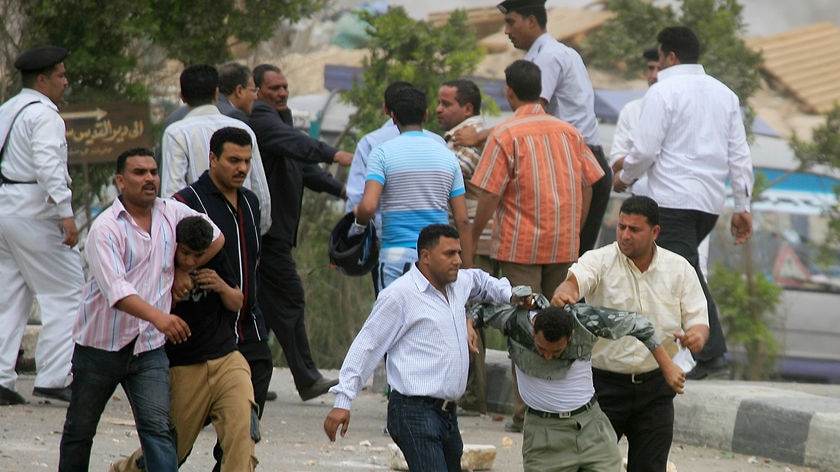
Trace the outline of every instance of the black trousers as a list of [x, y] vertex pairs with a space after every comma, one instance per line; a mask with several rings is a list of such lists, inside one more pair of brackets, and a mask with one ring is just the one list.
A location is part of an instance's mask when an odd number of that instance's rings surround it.
[[659, 246], [674, 252], [684, 257], [696, 271], [707, 302], [710, 328], [710, 336], [708, 341], [701, 352], [694, 355], [695, 359], [699, 361], [706, 361], [723, 355], [727, 350], [725, 341], [717, 309], [699, 265], [698, 246], [705, 237], [709, 235], [718, 219], [718, 215], [692, 210], [664, 208], [660, 208], [660, 222], [661, 230], [656, 242]]
[[612, 171], [601, 146], [589, 146], [599, 163], [605, 174], [603, 177], [592, 185], [592, 189], [593, 193], [589, 211], [586, 216], [585, 221], [580, 233], [580, 238], [579, 255], [587, 251], [594, 248], [597, 242], [602, 221], [610, 198], [613, 181]]
[[633, 383], [629, 375], [617, 374], [593, 368], [593, 381], [600, 406], [609, 419], [619, 440], [626, 435], [628, 442], [628, 472], [665, 472], [673, 435], [674, 411], [673, 400], [675, 393], [668, 385], [661, 373], [640, 383]]
[[259, 305], [268, 326], [275, 334], [283, 350], [297, 389], [299, 390], [309, 387], [322, 377], [316, 367], [311, 355], [304, 319], [305, 307], [305, 297], [303, 285], [296, 269], [296, 265], [291, 253], [292, 248], [290, 244], [264, 235], [259, 273], [259, 283], [257, 296]]

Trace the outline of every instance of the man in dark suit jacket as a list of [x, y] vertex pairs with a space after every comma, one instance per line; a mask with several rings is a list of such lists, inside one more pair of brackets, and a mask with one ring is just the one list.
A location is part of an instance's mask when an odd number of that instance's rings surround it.
[[272, 206], [272, 225], [263, 238], [261, 269], [259, 273], [258, 302], [268, 324], [280, 342], [300, 396], [305, 401], [326, 393], [338, 381], [324, 378], [315, 366], [310, 350], [304, 322], [305, 299], [303, 287], [291, 252], [296, 243], [304, 186], [314, 191], [325, 192], [345, 199], [345, 186], [317, 164], [335, 162], [349, 167], [353, 155], [337, 149], [304, 134], [292, 126], [292, 117], [287, 105], [288, 81], [277, 66], [265, 64], [254, 68], [254, 79], [258, 89], [258, 99], [254, 104], [249, 123], [257, 138], [260, 153], [265, 155], [264, 162], [271, 198], [277, 204]]

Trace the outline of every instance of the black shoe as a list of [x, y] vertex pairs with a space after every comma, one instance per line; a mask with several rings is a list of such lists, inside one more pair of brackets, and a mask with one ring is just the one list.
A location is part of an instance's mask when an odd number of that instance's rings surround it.
[[504, 429], [506, 432], [516, 433], [520, 433], [523, 431], [523, 427], [521, 425], [517, 425], [512, 422], [509, 422], [505, 424]]
[[71, 399], [71, 390], [70, 385], [62, 388], [54, 388], [34, 387], [33, 392], [34, 396], [63, 401], [69, 403]]
[[691, 371], [686, 374], [686, 379], [694, 380], [711, 379], [724, 379], [729, 378], [729, 368], [727, 360], [722, 356], [703, 361], [698, 361], [696, 365]]
[[327, 379], [322, 377], [308, 387], [298, 390], [299, 395], [303, 401], [307, 401], [327, 393], [331, 387], [338, 384], [338, 379]]
[[0, 405], [7, 405], [26, 404], [27, 402], [20, 394], [15, 391], [8, 389], [4, 387], [0, 386]]
[[278, 397], [277, 393], [274, 391], [268, 391], [266, 394], [266, 401], [275, 401]]

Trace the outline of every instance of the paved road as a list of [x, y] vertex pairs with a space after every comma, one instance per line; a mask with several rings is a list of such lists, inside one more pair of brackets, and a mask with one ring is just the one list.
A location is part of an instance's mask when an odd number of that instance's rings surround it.
[[[383, 396], [365, 392], [354, 402], [349, 435], [333, 444], [328, 443], [322, 429], [323, 419], [332, 406], [332, 395], [304, 403], [296, 396], [289, 371], [276, 368], [271, 388], [279, 394], [278, 400], [268, 403], [262, 425], [263, 441], [256, 446], [260, 464], [258, 470], [288, 472], [333, 472], [353, 470], [364, 471], [389, 470], [387, 446], [392, 442], [383, 432], [385, 408]], [[43, 470], [53, 470], [57, 468], [59, 442], [66, 408], [63, 404], [39, 402], [31, 396], [33, 377], [24, 375], [18, 382], [18, 390], [32, 402], [23, 406], [0, 407], [0, 471], [7, 472]], [[139, 445], [128, 403], [119, 388], [103, 415], [94, 443], [91, 471], [106, 471], [111, 462], [131, 453]], [[747, 472], [770, 471], [813, 472], [817, 470], [710, 449], [674, 444], [671, 457], [678, 472]], [[460, 424], [465, 443], [490, 444], [498, 449], [493, 471], [522, 471], [520, 451], [522, 436], [503, 432], [503, 418], [489, 416], [478, 418], [460, 418]], [[209, 471], [212, 466], [210, 451], [215, 438], [212, 428], [208, 427], [202, 432], [191, 456], [181, 471]]]

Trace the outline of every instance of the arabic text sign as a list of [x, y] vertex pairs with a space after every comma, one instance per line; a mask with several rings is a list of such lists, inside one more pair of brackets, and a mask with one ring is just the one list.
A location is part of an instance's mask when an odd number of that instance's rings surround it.
[[136, 147], [150, 148], [152, 143], [149, 105], [145, 103], [112, 102], [86, 105], [82, 104], [65, 105], [61, 107], [61, 114], [66, 124], [66, 135], [70, 164], [114, 162], [119, 154], [128, 149]]

